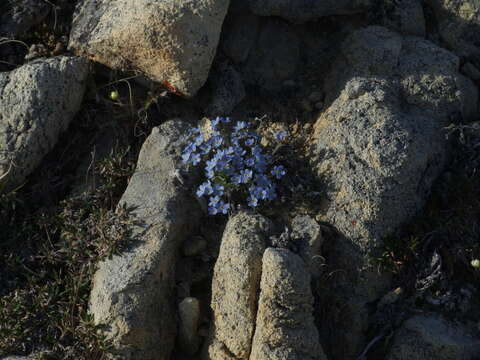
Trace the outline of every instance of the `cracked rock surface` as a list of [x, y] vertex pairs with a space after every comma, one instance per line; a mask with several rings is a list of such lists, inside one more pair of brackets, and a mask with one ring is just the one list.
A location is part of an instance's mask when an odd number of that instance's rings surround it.
[[83, 98], [88, 70], [88, 61], [78, 57], [59, 57], [38, 60], [27, 64], [12, 71], [0, 73], [0, 140], [0, 191], [8, 191], [22, 184], [57, 142], [60, 134], [65, 131], [79, 109]]

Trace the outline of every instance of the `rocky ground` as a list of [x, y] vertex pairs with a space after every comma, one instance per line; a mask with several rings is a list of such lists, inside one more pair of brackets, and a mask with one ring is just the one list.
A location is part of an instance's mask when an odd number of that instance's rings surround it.
[[[0, 2], [0, 359], [105, 359], [386, 360], [480, 360], [480, 2], [476, 0], [195, 0], [9, 0]], [[251, 121], [261, 135], [282, 130], [289, 134], [273, 155], [287, 170], [278, 185], [278, 198], [259, 207], [232, 206], [226, 215], [209, 215], [195, 194], [200, 176], [182, 163], [180, 155], [190, 140], [188, 133], [204, 119], [227, 115], [235, 121]]]

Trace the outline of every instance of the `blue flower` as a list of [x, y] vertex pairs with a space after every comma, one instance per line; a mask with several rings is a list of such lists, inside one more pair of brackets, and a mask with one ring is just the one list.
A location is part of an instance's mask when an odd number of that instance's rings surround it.
[[230, 117], [221, 117], [220, 120], [222, 123], [230, 123], [231, 121]]
[[286, 171], [282, 165], [278, 165], [280, 166], [276, 166], [271, 170], [271, 174], [273, 175], [278, 179], [279, 179], [286, 174]]
[[210, 181], [206, 181], [199, 186], [196, 193], [198, 197], [201, 197], [206, 194], [209, 195], [210, 195], [213, 193], [213, 189]]
[[183, 153], [181, 157], [182, 157], [182, 162], [184, 163], [188, 163], [188, 162], [190, 158], [191, 153], [187, 152], [186, 152], [184, 153]]
[[205, 174], [208, 179], [213, 179], [214, 175], [215, 177], [215, 172], [212, 170], [207, 170]]
[[221, 146], [223, 142], [223, 138], [219, 135], [212, 137], [212, 143], [213, 147], [217, 148]]
[[246, 128], [247, 127], [247, 123], [243, 121], [238, 121], [235, 126], [234, 129], [235, 132], [239, 132], [241, 130]]
[[197, 165], [201, 160], [201, 158], [199, 154], [197, 153], [193, 153], [191, 156], [190, 161], [194, 164], [192, 165]]
[[243, 169], [245, 170], [241, 170], [240, 173], [241, 182], [244, 183], [248, 183], [252, 178], [253, 174], [252, 170], [248, 169]]
[[220, 197], [218, 196], [212, 196], [211, 198], [210, 196], [209, 202], [209, 206], [216, 207], [220, 200]]
[[245, 140], [245, 145], [248, 146], [252, 146], [255, 142], [256, 141], [252, 138], [247, 138], [249, 139]]
[[274, 200], [277, 196], [276, 192], [274, 188], [270, 188], [266, 191], [268, 192], [267, 197], [267, 199], [271, 201], [272, 200]]
[[245, 161], [245, 164], [250, 167], [253, 167], [255, 163], [255, 158], [251, 157], [249, 158]]
[[211, 151], [211, 145], [207, 143], [203, 143], [200, 147], [200, 149], [202, 153], [202, 154], [206, 155], [207, 154]]
[[212, 206], [210, 207], [209, 207], [208, 211], [210, 215], [215, 215], [219, 212], [218, 211], [217, 207]]
[[283, 141], [287, 136], [288, 135], [286, 131], [279, 131], [273, 135], [276, 140]]
[[194, 142], [196, 146], [200, 146], [204, 141], [204, 139], [203, 135], [198, 135], [198, 136], [194, 138]]
[[220, 184], [215, 184], [213, 188], [214, 189], [214, 193], [215, 195], [222, 196], [224, 193], [224, 186]]
[[219, 123], [221, 119], [222, 118], [218, 117], [216, 118], [212, 120], [211, 119], [211, 124], [212, 128], [216, 128], [216, 127]]
[[258, 199], [255, 197], [251, 195], [252, 196], [247, 197], [247, 202], [248, 206], [252, 207], [256, 207], [258, 204]]
[[231, 181], [234, 185], [238, 185], [242, 183], [242, 177], [240, 175], [236, 174], [231, 177]]
[[224, 214], [227, 214], [229, 209], [230, 209], [230, 204], [226, 203], [222, 201], [220, 201], [217, 206], [218, 211]]

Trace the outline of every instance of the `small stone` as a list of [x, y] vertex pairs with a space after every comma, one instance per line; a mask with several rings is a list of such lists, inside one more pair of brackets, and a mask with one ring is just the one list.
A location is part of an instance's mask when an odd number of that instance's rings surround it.
[[198, 299], [191, 297], [187, 297], [178, 306], [180, 321], [178, 341], [180, 350], [185, 353], [191, 355], [195, 354], [198, 350], [201, 341], [198, 332], [200, 317], [200, 303]]
[[310, 123], [306, 123], [305, 125], [304, 123], [303, 129], [305, 130], [309, 130], [311, 128], [311, 124]]
[[310, 101], [315, 103], [320, 101], [321, 100], [323, 96], [321, 92], [315, 91], [310, 94], [308, 98]]
[[45, 57], [49, 54], [46, 48], [43, 44], [32, 44], [29, 49], [28, 53], [25, 56], [25, 60], [28, 61], [32, 60], [36, 58]]
[[318, 110], [322, 110], [324, 106], [324, 104], [321, 100], [319, 103], [318, 101], [315, 105], [315, 108]]
[[200, 236], [196, 236], [196, 237], [186, 239], [183, 244], [182, 247], [182, 253], [186, 256], [194, 256], [198, 255], [204, 251], [207, 247], [207, 243], [205, 239], [204, 238]]
[[480, 267], [480, 261], [479, 259], [475, 259], [471, 261], [471, 266], [477, 269], [479, 269]]

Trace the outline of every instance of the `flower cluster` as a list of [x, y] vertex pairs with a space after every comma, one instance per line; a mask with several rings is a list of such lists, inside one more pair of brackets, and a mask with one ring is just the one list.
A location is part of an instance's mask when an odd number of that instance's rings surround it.
[[[184, 163], [196, 166], [201, 165], [206, 179], [196, 190], [196, 196], [201, 197], [208, 197], [208, 214], [227, 214], [231, 206], [231, 200], [234, 193], [247, 195], [246, 200], [249, 207], [257, 207], [261, 202], [275, 199], [277, 195], [275, 181], [283, 177], [286, 173], [286, 169], [281, 165], [272, 166], [272, 157], [264, 152], [265, 148], [260, 144], [261, 137], [255, 131], [251, 130], [251, 124], [244, 121], [239, 121], [233, 124], [229, 118], [219, 117], [210, 121], [211, 130], [208, 135], [199, 128], [193, 128], [190, 134], [191, 140], [182, 153], [182, 159]], [[282, 141], [288, 136], [284, 130], [274, 135], [276, 141]]]

